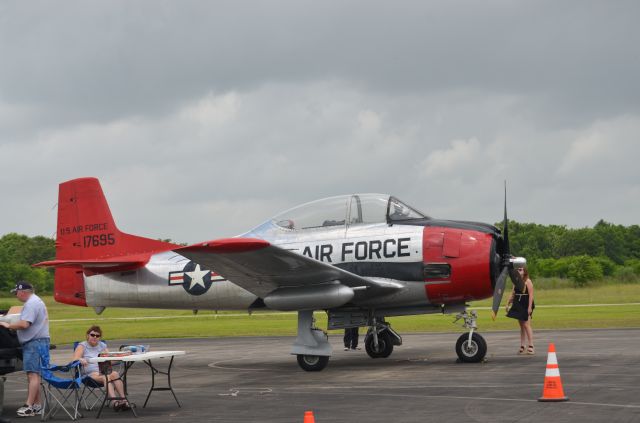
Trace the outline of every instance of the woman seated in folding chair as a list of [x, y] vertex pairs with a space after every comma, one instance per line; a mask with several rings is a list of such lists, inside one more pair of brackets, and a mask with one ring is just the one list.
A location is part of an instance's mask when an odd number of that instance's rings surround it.
[[[91, 326], [86, 333], [86, 341], [80, 342], [75, 350], [73, 359], [79, 361], [82, 365], [82, 376], [89, 376], [98, 383], [105, 385], [105, 375], [100, 373], [98, 364], [94, 363], [89, 363], [87, 359], [98, 357], [99, 353], [108, 352], [107, 346], [105, 342], [101, 342], [102, 332], [100, 326]], [[107, 388], [109, 397], [116, 397], [115, 393], [117, 393], [117, 397], [124, 398], [125, 396], [123, 384], [117, 371], [111, 371], [107, 376], [109, 381]], [[113, 401], [113, 408], [117, 411], [130, 409], [130, 404], [125, 400]]]

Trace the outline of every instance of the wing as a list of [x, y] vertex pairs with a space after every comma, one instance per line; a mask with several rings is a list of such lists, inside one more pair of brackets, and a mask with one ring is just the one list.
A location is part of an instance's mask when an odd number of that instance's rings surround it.
[[401, 287], [392, 283], [387, 284], [357, 275], [328, 264], [273, 245], [264, 240], [248, 238], [230, 238], [201, 243], [173, 250], [208, 269], [212, 269], [229, 280], [263, 299], [276, 290], [280, 292], [293, 289], [299, 293], [307, 292], [310, 296], [313, 292], [319, 293], [318, 286], [339, 285], [355, 290], [373, 290], [387, 293]]

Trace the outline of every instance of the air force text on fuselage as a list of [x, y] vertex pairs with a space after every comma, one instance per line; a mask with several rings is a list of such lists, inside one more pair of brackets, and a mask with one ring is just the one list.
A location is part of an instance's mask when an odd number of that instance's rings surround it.
[[387, 261], [400, 262], [414, 262], [422, 260], [422, 232], [417, 233], [389, 234], [380, 236], [356, 238], [299, 243], [282, 246], [286, 248], [308, 257], [327, 263], [335, 264], [349, 262], [383, 262]]

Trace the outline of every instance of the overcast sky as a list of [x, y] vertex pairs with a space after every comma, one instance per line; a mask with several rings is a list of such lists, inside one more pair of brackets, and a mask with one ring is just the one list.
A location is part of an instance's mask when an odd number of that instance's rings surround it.
[[503, 181], [508, 180], [509, 217], [519, 221], [575, 227], [592, 226], [600, 219], [623, 225], [640, 224], [640, 1], [439, 1], [78, 1], [0, 1], [0, 236], [9, 232], [51, 236], [55, 233], [58, 183], [75, 177], [98, 176], [120, 229], [135, 234], [190, 243], [240, 234], [283, 210], [314, 199], [354, 192], [389, 192], [433, 217], [494, 222], [502, 219]]

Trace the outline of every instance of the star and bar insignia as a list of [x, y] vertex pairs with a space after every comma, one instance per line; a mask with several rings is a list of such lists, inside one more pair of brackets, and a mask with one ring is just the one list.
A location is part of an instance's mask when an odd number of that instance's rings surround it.
[[211, 286], [213, 282], [217, 282], [226, 280], [224, 277], [210, 270], [202, 269], [199, 264], [190, 261], [183, 269], [182, 271], [169, 272], [168, 279], [169, 286], [174, 286], [181, 285], [188, 294], [193, 295], [201, 295], [207, 292]]

